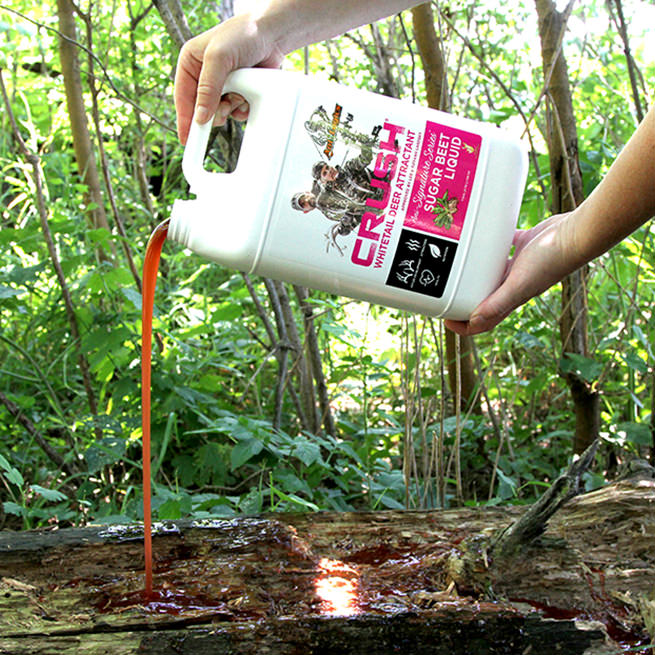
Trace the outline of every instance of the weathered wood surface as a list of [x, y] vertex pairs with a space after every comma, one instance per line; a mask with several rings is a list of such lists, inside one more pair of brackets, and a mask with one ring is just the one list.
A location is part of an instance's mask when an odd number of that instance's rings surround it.
[[544, 537], [508, 565], [488, 562], [485, 593], [467, 596], [466, 584], [456, 588], [449, 576], [449, 563], [465, 539], [505, 527], [522, 512], [521, 508], [464, 509], [433, 512], [330, 513], [266, 516], [231, 520], [160, 525], [154, 538], [155, 596], [144, 598], [142, 535], [140, 527], [93, 527], [46, 532], [0, 533], [0, 652], [4, 655], [96, 653], [255, 654], [427, 653], [448, 655], [554, 653], [607, 655], [650, 643], [647, 630], [655, 621], [655, 480], [632, 480], [577, 497], [555, 515]]

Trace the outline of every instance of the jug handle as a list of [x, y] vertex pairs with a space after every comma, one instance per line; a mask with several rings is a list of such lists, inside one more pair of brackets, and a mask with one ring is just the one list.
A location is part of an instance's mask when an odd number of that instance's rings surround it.
[[[212, 119], [202, 125], [192, 119], [190, 130], [184, 152], [182, 164], [183, 172], [192, 193], [198, 193], [204, 187], [211, 185], [216, 179], [216, 174], [206, 170], [203, 165], [212, 126]], [[238, 89], [239, 84], [231, 85], [234, 75], [228, 77], [223, 90], [223, 94], [232, 92], [241, 93]]]
[[204, 167], [204, 160], [208, 142], [212, 126], [211, 120], [204, 124], [199, 124], [193, 119], [183, 155], [182, 168], [185, 177], [190, 186], [190, 192], [198, 194], [202, 188], [209, 185], [214, 174], [208, 171]]
[[[234, 92], [246, 98], [251, 106], [235, 171], [229, 173], [210, 172], [204, 168], [204, 161], [212, 125], [211, 121], [201, 126], [193, 119], [182, 161], [183, 173], [190, 186], [190, 191], [198, 196], [205, 193], [210, 197], [215, 196], [217, 185], [229, 181], [231, 187], [239, 180], [245, 180], [251, 190], [255, 184], [260, 188], [260, 196], [267, 196], [274, 189], [289, 137], [289, 129], [285, 129], [294, 116], [298, 92], [297, 75], [279, 70], [253, 68], [236, 70], [229, 75], [224, 86], [223, 93]], [[270, 171], [268, 175], [262, 175], [261, 171]]]

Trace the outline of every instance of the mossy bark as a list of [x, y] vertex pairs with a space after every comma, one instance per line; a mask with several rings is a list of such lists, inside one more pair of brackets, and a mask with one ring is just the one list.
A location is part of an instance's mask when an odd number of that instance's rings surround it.
[[153, 598], [144, 597], [141, 527], [99, 527], [22, 533], [0, 533], [0, 654], [144, 653], [379, 653], [446, 654], [567, 652], [587, 655], [616, 652], [619, 644], [643, 645], [649, 643], [643, 614], [655, 585], [655, 480], [628, 480], [573, 499], [552, 517], [542, 538], [511, 557], [507, 569], [492, 566], [486, 596], [454, 585], [448, 563], [475, 534], [482, 540], [503, 530], [525, 512], [524, 508], [463, 509], [432, 512], [332, 513], [265, 516], [201, 522], [179, 522], [157, 526], [154, 541], [155, 569]]

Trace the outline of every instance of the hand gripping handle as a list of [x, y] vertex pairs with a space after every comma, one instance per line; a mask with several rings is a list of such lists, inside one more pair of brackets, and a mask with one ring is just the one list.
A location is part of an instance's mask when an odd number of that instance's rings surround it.
[[[212, 125], [212, 119], [203, 125], [192, 119], [190, 130], [183, 156], [182, 166], [183, 172], [192, 193], [199, 193], [204, 188], [216, 183], [218, 173], [207, 171], [204, 167], [204, 160]], [[243, 93], [234, 88], [239, 86], [230, 83], [234, 75], [230, 75], [226, 82], [223, 93], [235, 92]]]
[[201, 126], [193, 120], [184, 154], [182, 165], [184, 174], [191, 187], [191, 192], [197, 195], [205, 194], [209, 197], [215, 197], [219, 186], [226, 193], [233, 193], [238, 185], [252, 197], [273, 197], [290, 134], [291, 126], [295, 112], [300, 79], [306, 81], [304, 76], [272, 69], [252, 68], [236, 70], [228, 76], [223, 91], [237, 93], [246, 98], [250, 106], [249, 115], [235, 170], [228, 174], [207, 171], [204, 167], [204, 160], [211, 129], [211, 121]]

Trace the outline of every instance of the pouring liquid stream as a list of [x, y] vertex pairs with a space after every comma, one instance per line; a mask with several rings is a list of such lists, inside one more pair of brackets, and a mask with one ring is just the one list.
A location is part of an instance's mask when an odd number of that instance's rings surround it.
[[150, 599], [153, 595], [152, 568], [152, 529], [151, 506], [151, 373], [152, 347], [152, 324], [155, 290], [161, 251], [167, 236], [169, 223], [169, 218], [156, 227], [149, 240], [146, 251], [143, 268], [142, 311], [142, 345], [141, 368], [142, 425], [143, 491], [144, 545], [145, 567], [145, 596]]

